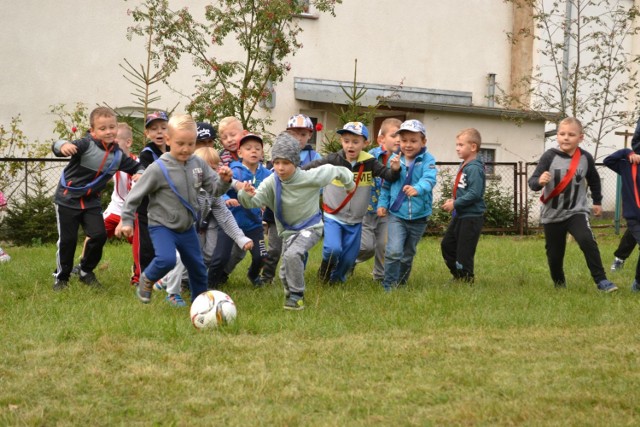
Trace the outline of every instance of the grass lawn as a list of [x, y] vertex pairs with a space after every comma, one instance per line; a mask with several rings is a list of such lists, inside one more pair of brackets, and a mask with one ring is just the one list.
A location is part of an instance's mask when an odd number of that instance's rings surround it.
[[[300, 313], [282, 310], [283, 296], [279, 284], [255, 291], [245, 278], [246, 259], [225, 289], [238, 306], [238, 322], [220, 330], [198, 331], [189, 323], [188, 308], [171, 308], [156, 291], [151, 305], [139, 304], [128, 282], [130, 259], [129, 245], [109, 243], [96, 276], [105, 284], [105, 291], [93, 291], [74, 279], [66, 292], [52, 292], [55, 247], [7, 248], [13, 260], [0, 266], [0, 425], [284, 425], [288, 426], [409, 425], [640, 425], [640, 334], [637, 321], [640, 310], [640, 295], [631, 294], [636, 254], [622, 271], [608, 275], [621, 288], [615, 295], [597, 293], [577, 244], [569, 243], [565, 263], [569, 288], [555, 291], [550, 281], [542, 236], [522, 238], [482, 236], [476, 260], [477, 282], [472, 286], [451, 283], [439, 250], [439, 238], [427, 237], [421, 242], [408, 288], [387, 294], [369, 279], [372, 261], [358, 267], [352, 280], [342, 286], [319, 285], [314, 278], [320, 259], [320, 244], [311, 253], [307, 273], [306, 309]], [[607, 272], [618, 240], [611, 230], [596, 230]]]

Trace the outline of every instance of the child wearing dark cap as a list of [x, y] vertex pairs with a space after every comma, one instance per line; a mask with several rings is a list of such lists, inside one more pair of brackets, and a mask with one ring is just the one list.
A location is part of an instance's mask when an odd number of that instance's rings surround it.
[[[260, 207], [249, 209], [242, 207], [237, 199], [237, 190], [232, 187], [225, 196], [227, 206], [231, 211], [238, 225], [245, 235], [253, 241], [253, 246], [251, 250], [252, 260], [247, 276], [254, 286], [258, 287], [262, 286], [260, 274], [266, 255], [266, 248], [262, 220], [262, 212]], [[261, 162], [263, 157], [263, 141], [260, 136], [253, 134], [247, 134], [239, 140], [238, 154], [242, 160], [231, 162], [230, 167], [236, 180], [240, 182], [251, 182], [254, 187], [258, 187], [272, 172], [263, 166]], [[229, 276], [242, 257], [232, 256], [235, 244], [232, 238], [220, 229], [209, 269], [208, 278], [208, 285], [210, 289], [217, 289], [226, 282]]]
[[[145, 197], [136, 211], [132, 246], [134, 266], [131, 281], [131, 285], [138, 285], [140, 273], [145, 270], [155, 255], [153, 245], [149, 234], [147, 213], [149, 198]], [[167, 151], [165, 136], [167, 129], [168, 118], [166, 113], [162, 111], [156, 111], [147, 115], [145, 122], [145, 137], [149, 140], [139, 155], [139, 161], [146, 169]]]
[[277, 136], [271, 151], [274, 173], [263, 181], [260, 187], [256, 189], [250, 182], [245, 182], [238, 194], [238, 200], [247, 208], [269, 207], [275, 214], [279, 234], [283, 241], [282, 260], [279, 273], [284, 289], [285, 297], [284, 310], [304, 310], [304, 294], [305, 290], [304, 267], [305, 254], [322, 238], [323, 226], [322, 214], [319, 208], [320, 189], [334, 181], [340, 182], [344, 197], [355, 188], [352, 172], [348, 168], [327, 164], [305, 172], [298, 167], [300, 160], [300, 145], [289, 133], [283, 132]]
[[217, 133], [214, 127], [210, 123], [204, 122], [197, 122], [197, 129], [196, 150], [203, 147], [214, 147], [214, 143], [217, 137]]
[[[632, 149], [624, 148], [615, 152], [604, 159], [604, 163], [606, 166], [620, 175], [622, 179], [622, 197], [623, 215], [627, 222], [627, 232], [631, 234], [637, 243], [640, 243], [640, 193], [638, 189], [640, 181], [638, 177], [637, 169], [640, 162], [640, 121], [639, 119], [632, 139]], [[632, 292], [640, 292], [640, 257], [636, 267], [635, 277], [631, 287]]]

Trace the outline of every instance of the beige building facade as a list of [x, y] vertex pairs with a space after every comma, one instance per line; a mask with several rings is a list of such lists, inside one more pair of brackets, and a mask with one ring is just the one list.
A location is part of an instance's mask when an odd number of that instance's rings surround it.
[[[386, 0], [345, 0], [336, 9], [336, 17], [321, 14], [300, 19], [303, 48], [290, 58], [291, 70], [286, 79], [275, 87], [276, 103], [270, 115], [275, 121], [271, 132], [277, 133], [284, 128], [288, 117], [299, 112], [312, 116], [323, 123], [325, 131], [336, 128], [335, 107], [344, 101], [339, 86], [352, 84], [356, 58], [358, 83], [368, 88], [367, 95], [374, 104], [376, 96], [396, 91], [389, 108], [380, 110], [380, 116], [420, 119], [428, 129], [429, 148], [439, 161], [457, 161], [454, 149], [455, 134], [465, 127], [476, 127], [482, 132], [488, 159], [496, 161], [531, 161], [537, 159], [544, 147], [545, 120], [521, 116], [492, 106], [489, 97], [492, 78], [501, 87], [508, 87], [514, 75], [526, 73], [531, 63], [530, 47], [512, 47], [505, 35], [526, 18], [510, 5], [498, 0], [403, 0], [398, 2]], [[136, 2], [115, 1], [90, 3], [74, 0], [55, 3], [25, 0], [20, 2], [0, 2], [1, 33], [0, 56], [4, 58], [0, 83], [0, 123], [6, 125], [13, 116], [20, 115], [27, 138], [43, 141], [53, 137], [53, 117], [50, 113], [50, 106], [62, 103], [71, 107], [78, 101], [91, 107], [103, 103], [125, 110], [133, 107], [132, 85], [124, 79], [121, 67], [125, 58], [134, 64], [144, 61], [143, 39], [126, 40], [127, 28], [134, 22], [127, 12]], [[193, 89], [195, 71], [186, 59], [182, 68], [170, 78], [170, 87], [158, 86], [162, 99], [155, 107], [162, 108], [178, 104], [177, 111], [183, 110]], [[170, 1], [173, 9], [187, 5], [197, 15], [206, 1]], [[220, 56], [235, 54], [238, 49], [230, 42], [215, 53]]]

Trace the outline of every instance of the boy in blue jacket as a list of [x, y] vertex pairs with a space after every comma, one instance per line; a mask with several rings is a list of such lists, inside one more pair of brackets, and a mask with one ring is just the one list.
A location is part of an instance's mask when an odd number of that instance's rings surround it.
[[[228, 206], [244, 234], [254, 242], [251, 250], [252, 260], [247, 276], [254, 286], [259, 287], [263, 284], [260, 278], [260, 272], [267, 254], [265, 242], [261, 208], [248, 209], [241, 206], [237, 199], [237, 192], [235, 188], [231, 188], [226, 195]], [[238, 154], [242, 161], [234, 161], [230, 163], [234, 178], [240, 182], [250, 182], [255, 188], [259, 187], [260, 183], [272, 173], [262, 165], [263, 154], [263, 141], [260, 136], [253, 134], [247, 134], [239, 140]], [[242, 261], [242, 256], [232, 256], [235, 242], [224, 231], [220, 230], [209, 268], [208, 277], [208, 288], [215, 289], [225, 283], [238, 262]]]
[[428, 218], [432, 212], [432, 191], [436, 184], [437, 174], [434, 157], [426, 151], [426, 130], [419, 120], [406, 120], [399, 128], [401, 154], [392, 156], [390, 162], [399, 155], [401, 167], [400, 178], [396, 182], [384, 182], [378, 206], [378, 215], [383, 217], [389, 214], [388, 225], [388, 239], [385, 254], [384, 277], [382, 284], [387, 292], [400, 285], [405, 285], [408, 281], [419, 240], [423, 236]]
[[452, 217], [441, 243], [442, 256], [454, 279], [470, 283], [474, 282], [474, 257], [484, 221], [483, 215], [486, 209], [484, 197], [486, 182], [483, 160], [477, 158], [481, 143], [481, 136], [478, 130], [470, 128], [461, 131], [456, 137], [456, 151], [458, 156], [462, 161], [455, 179], [451, 199], [446, 200], [442, 206], [443, 210], [451, 213]]
[[[638, 165], [640, 162], [640, 147], [640, 121], [639, 119], [632, 140], [632, 149], [625, 148], [615, 152], [604, 159], [604, 163], [606, 166], [620, 175], [622, 179], [622, 197], [623, 215], [627, 222], [627, 231], [632, 234], [636, 242], [640, 243], [640, 198], [638, 172]], [[632, 292], [640, 292], [640, 257], [636, 267], [635, 277], [631, 287]]]

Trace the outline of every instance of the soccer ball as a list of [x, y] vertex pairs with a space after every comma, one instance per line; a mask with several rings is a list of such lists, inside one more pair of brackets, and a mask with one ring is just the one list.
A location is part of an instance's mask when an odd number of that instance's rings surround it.
[[190, 315], [192, 323], [197, 329], [215, 328], [219, 326], [231, 323], [234, 321], [237, 315], [237, 310], [234, 302], [226, 293], [215, 290], [210, 290], [199, 295], [192, 304], [190, 310]]

